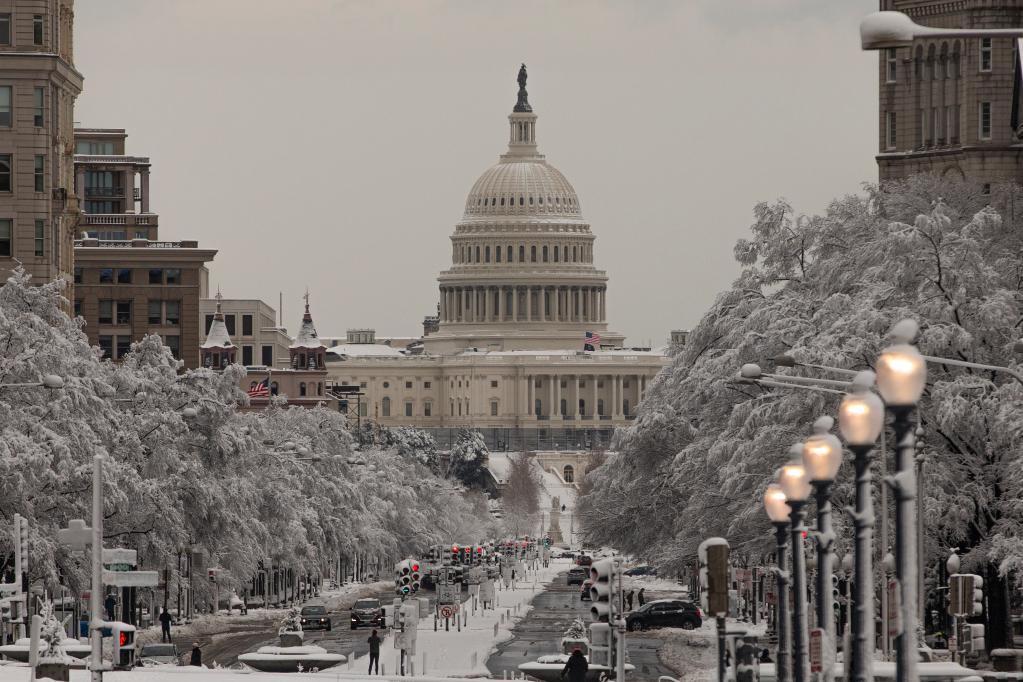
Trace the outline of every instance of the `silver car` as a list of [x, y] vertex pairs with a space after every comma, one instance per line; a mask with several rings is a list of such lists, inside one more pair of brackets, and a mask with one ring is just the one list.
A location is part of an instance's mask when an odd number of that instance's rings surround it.
[[176, 645], [172, 643], [154, 643], [143, 646], [138, 657], [140, 665], [145, 666], [162, 664], [171, 665], [181, 665], [180, 653]]

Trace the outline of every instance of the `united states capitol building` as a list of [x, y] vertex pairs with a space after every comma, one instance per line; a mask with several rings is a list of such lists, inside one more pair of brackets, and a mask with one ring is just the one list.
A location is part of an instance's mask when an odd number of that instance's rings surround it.
[[[666, 349], [625, 349], [623, 335], [608, 329], [606, 298], [608, 275], [594, 263], [595, 237], [583, 215], [580, 201], [570, 182], [537, 150], [537, 116], [527, 100], [524, 69], [520, 72], [518, 101], [509, 117], [508, 151], [479, 177], [468, 194], [462, 218], [451, 237], [451, 265], [440, 273], [438, 316], [426, 319], [423, 337], [385, 345], [369, 330], [351, 330], [344, 342], [327, 349], [327, 384], [360, 389], [348, 408], [381, 427], [414, 426], [431, 430], [442, 447], [461, 426], [481, 430], [492, 449], [590, 448], [605, 445], [614, 428], [628, 425], [654, 376], [666, 363]], [[584, 350], [588, 332], [601, 337], [591, 350]]]

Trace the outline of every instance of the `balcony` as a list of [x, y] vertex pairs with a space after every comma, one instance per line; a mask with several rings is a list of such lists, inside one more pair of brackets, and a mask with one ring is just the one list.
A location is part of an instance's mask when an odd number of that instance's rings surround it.
[[124, 226], [154, 226], [158, 224], [157, 214], [91, 214], [83, 213], [80, 217], [79, 225], [84, 226], [107, 226], [111, 225]]
[[124, 187], [85, 187], [85, 194], [87, 198], [124, 198]]

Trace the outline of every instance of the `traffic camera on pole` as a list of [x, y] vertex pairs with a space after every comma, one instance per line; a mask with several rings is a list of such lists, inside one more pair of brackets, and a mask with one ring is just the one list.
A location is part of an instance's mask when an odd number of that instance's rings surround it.
[[594, 620], [599, 622], [608, 623], [612, 615], [611, 599], [612, 595], [611, 582], [615, 576], [614, 565], [609, 558], [594, 562], [591, 566], [590, 575], [591, 585], [590, 592], [592, 604], [591, 611]]

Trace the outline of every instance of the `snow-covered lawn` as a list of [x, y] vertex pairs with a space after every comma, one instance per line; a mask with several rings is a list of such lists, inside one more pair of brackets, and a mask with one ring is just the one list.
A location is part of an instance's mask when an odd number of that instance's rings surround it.
[[[660, 660], [667, 666], [676, 672], [682, 682], [710, 682], [717, 678], [717, 661], [718, 649], [715, 619], [705, 619], [701, 628], [689, 631], [675, 628], [654, 629], [642, 634], [660, 639], [663, 643], [658, 653]], [[745, 630], [752, 635], [759, 636], [763, 647], [765, 628], [763, 622], [754, 627], [749, 623], [728, 619], [728, 630]]]

